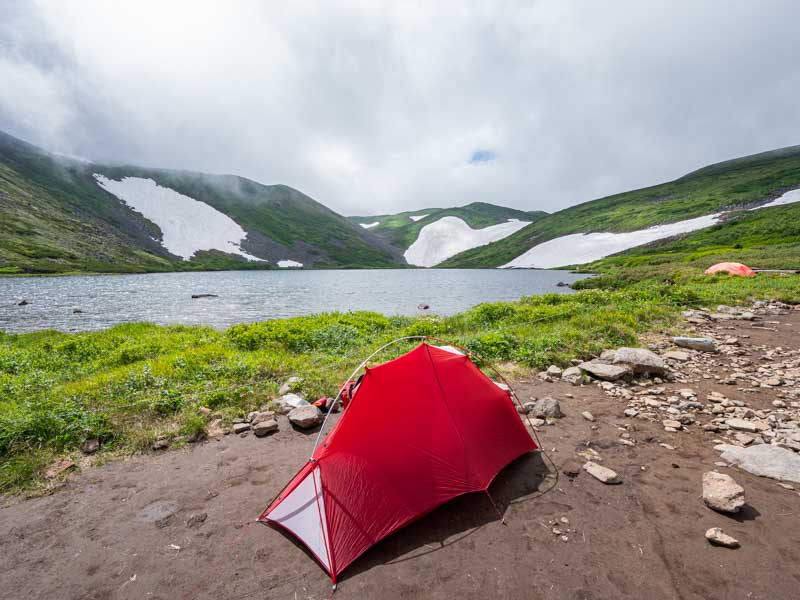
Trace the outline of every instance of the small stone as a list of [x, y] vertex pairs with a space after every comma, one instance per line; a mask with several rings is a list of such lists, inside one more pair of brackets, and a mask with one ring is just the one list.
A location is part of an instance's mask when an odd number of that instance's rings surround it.
[[614, 365], [596, 362], [585, 362], [578, 366], [582, 370], [586, 372], [594, 378], [606, 381], [616, 381], [625, 377], [631, 376], [633, 372], [631, 368], [627, 366]]
[[260, 421], [253, 426], [252, 430], [256, 437], [263, 437], [278, 430], [278, 422], [274, 419]]
[[708, 541], [713, 545], [721, 546], [734, 549], [740, 546], [739, 542], [734, 538], [726, 534], [719, 528], [715, 527], [706, 531], [705, 536]]
[[773, 407], [778, 408], [784, 408], [786, 407], [786, 403], [782, 400], [777, 399], [772, 401], [772, 403]]
[[205, 415], [209, 415], [212, 411], [210, 408], [201, 406], [201, 407], [198, 408], [198, 412], [201, 414]]
[[593, 422], [595, 421], [595, 417], [589, 411], [585, 411], [581, 413], [581, 415], [584, 419], [588, 421]]
[[563, 464], [561, 469], [563, 473], [569, 477], [573, 478], [578, 476], [581, 470], [581, 463], [574, 459], [569, 459]]
[[562, 375], [562, 369], [555, 365], [550, 365], [546, 371], [547, 374], [551, 377], [556, 378], [560, 378]]
[[679, 421], [671, 420], [665, 420], [661, 422], [663, 426], [668, 429], [672, 429], [676, 431], [681, 429], [682, 427], [681, 423]]
[[745, 493], [743, 488], [735, 482], [733, 478], [726, 474], [719, 473], [715, 471], [710, 471], [703, 474], [702, 480], [703, 492], [703, 499], [706, 505], [719, 512], [728, 513], [737, 513], [745, 503]]
[[233, 434], [240, 434], [249, 431], [251, 427], [250, 423], [233, 423]]
[[81, 446], [81, 452], [86, 455], [90, 455], [95, 453], [99, 450], [100, 446], [99, 440], [95, 439], [89, 439], [84, 442]]
[[166, 438], [159, 438], [153, 442], [152, 447], [151, 445], [152, 450], [157, 451], [168, 449], [170, 445], [170, 440]]
[[621, 483], [616, 472], [608, 468], [591, 461], [589, 461], [584, 464], [582, 468], [591, 475], [600, 481], [605, 484], [616, 484]]
[[660, 446], [668, 450], [675, 450], [675, 447], [669, 444], [665, 443], [659, 443], [659, 447]]
[[732, 418], [725, 421], [726, 425], [733, 429], [754, 433], [768, 429], [768, 426], [762, 423], [747, 420], [739, 418]]
[[716, 343], [711, 338], [702, 338], [682, 337], [673, 337], [673, 341], [677, 346], [700, 351], [705, 352], [716, 352]]
[[203, 512], [203, 513], [192, 514], [187, 521], [187, 527], [193, 528], [201, 526], [205, 522], [207, 518], [207, 513]]
[[292, 376], [287, 379], [280, 387], [278, 392], [279, 396], [283, 396], [297, 390], [303, 382], [302, 378], [296, 376]]
[[311, 406], [307, 401], [297, 394], [292, 393], [288, 393], [281, 396], [273, 402], [273, 404], [279, 414], [287, 414], [295, 408], [302, 406]]
[[561, 379], [570, 383], [574, 385], [579, 385], [583, 380], [583, 374], [580, 368], [576, 366], [571, 366], [563, 371], [561, 375]]

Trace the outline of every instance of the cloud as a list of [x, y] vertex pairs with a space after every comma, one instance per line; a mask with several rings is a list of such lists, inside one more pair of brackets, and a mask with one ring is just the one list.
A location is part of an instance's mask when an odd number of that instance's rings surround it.
[[497, 155], [493, 151], [485, 149], [479, 149], [474, 151], [469, 161], [470, 164], [477, 164], [490, 162], [496, 159]]
[[[603, 195], [670, 179], [708, 163], [753, 152], [800, 143], [800, 37], [795, 34], [800, 8], [790, 0], [747, 3], [681, 1], [596, 3], [560, 1], [400, 3], [385, 2], [284, 3], [187, 1], [157, 2], [32, 2], [17, 0], [0, 7], [0, 128], [56, 151], [106, 161], [240, 174], [262, 182], [290, 184], [345, 214], [369, 214], [486, 201], [528, 209], [554, 210]], [[481, 162], [480, 151], [502, 158]]]

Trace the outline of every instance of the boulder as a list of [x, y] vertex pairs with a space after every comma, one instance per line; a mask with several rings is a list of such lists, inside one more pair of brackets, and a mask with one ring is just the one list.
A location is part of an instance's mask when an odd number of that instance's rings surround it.
[[702, 338], [682, 337], [673, 337], [673, 343], [680, 347], [706, 352], [716, 352], [716, 343], [711, 338]]
[[631, 368], [627, 366], [608, 364], [593, 361], [579, 364], [579, 368], [587, 373], [594, 378], [606, 381], [614, 381], [631, 376], [633, 372]]
[[743, 488], [735, 482], [733, 478], [726, 474], [711, 471], [703, 474], [702, 480], [703, 492], [703, 500], [707, 506], [719, 512], [728, 513], [737, 513], [745, 503], [745, 493]]
[[574, 385], [578, 385], [583, 382], [583, 373], [579, 367], [575, 366], [572, 366], [562, 371], [561, 379]]
[[273, 402], [273, 404], [279, 414], [287, 414], [293, 409], [302, 406], [309, 406], [310, 404], [299, 395], [292, 393], [288, 393], [281, 396]]
[[547, 375], [554, 378], [560, 378], [562, 375], [562, 369], [555, 365], [550, 365], [546, 371]]
[[727, 462], [738, 466], [742, 469], [755, 475], [787, 482], [800, 483], [800, 455], [775, 445], [761, 444], [745, 447], [724, 444], [714, 447], [722, 452], [721, 458]]
[[714, 545], [721, 546], [733, 549], [738, 548], [740, 545], [736, 539], [726, 534], [719, 528], [715, 527], [706, 531], [705, 536], [710, 543]]
[[233, 434], [239, 434], [248, 431], [252, 428], [250, 423], [233, 423]]
[[258, 437], [263, 437], [278, 430], [278, 422], [273, 418], [268, 419], [260, 421], [255, 424], [252, 429], [254, 434]]
[[587, 461], [582, 468], [588, 473], [600, 481], [605, 484], [616, 484], [621, 483], [616, 472], [610, 469], [591, 461]]
[[530, 408], [528, 415], [539, 418], [560, 418], [564, 416], [560, 408], [560, 403], [556, 400], [550, 397], [546, 397], [535, 401]]
[[315, 427], [322, 423], [323, 419], [323, 413], [315, 406], [306, 404], [293, 409], [288, 414], [289, 421], [295, 426], [302, 429], [307, 429]]
[[630, 367], [635, 374], [648, 374], [662, 375], [666, 373], [668, 368], [663, 359], [652, 351], [642, 348], [622, 347], [616, 350], [612, 363], [616, 365], [626, 365]]

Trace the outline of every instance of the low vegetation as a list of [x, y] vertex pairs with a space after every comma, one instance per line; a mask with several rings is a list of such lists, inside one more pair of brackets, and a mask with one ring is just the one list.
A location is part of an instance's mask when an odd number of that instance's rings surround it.
[[[203, 327], [126, 324], [105, 331], [69, 334], [49, 331], [18, 335], [0, 334], [0, 493], [39, 487], [43, 470], [57, 456], [76, 454], [84, 441], [97, 438], [102, 443], [101, 457], [147, 451], [155, 439], [166, 436], [176, 443], [194, 438], [212, 416], [229, 422], [275, 397], [280, 383], [293, 374], [303, 376], [302, 391], [309, 397], [335, 394], [339, 382], [373, 349], [398, 336], [432, 335], [459, 343], [508, 369], [541, 369], [553, 363], [563, 365], [575, 357], [588, 358], [609, 347], [637, 343], [638, 337], [648, 330], [671, 327], [681, 306], [771, 298], [800, 303], [800, 276], [762, 276], [752, 279], [701, 276], [692, 266], [653, 272], [642, 266], [638, 282], [621, 278], [606, 264], [607, 274], [584, 281], [584, 288], [602, 284], [606, 289], [589, 289], [570, 295], [550, 294], [482, 305], [450, 317], [388, 317], [374, 313], [335, 313], [233, 326], [225, 332]], [[410, 342], [391, 351], [398, 354], [417, 342]], [[209, 407], [214, 413], [206, 418], [198, 408]]]

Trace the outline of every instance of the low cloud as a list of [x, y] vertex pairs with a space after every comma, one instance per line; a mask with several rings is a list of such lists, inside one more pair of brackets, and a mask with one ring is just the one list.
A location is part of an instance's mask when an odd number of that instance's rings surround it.
[[800, 143], [800, 37], [795, 33], [800, 11], [796, 2], [619, 2], [612, 4], [558, 1], [483, 3], [394, 3], [356, 2], [315, 3], [211, 2], [12, 2], [0, 6], [0, 129], [60, 152], [105, 161], [238, 174], [266, 183], [288, 183], [344, 214], [370, 214], [483, 201], [550, 211], [607, 194], [670, 179], [708, 163], [763, 150]]

